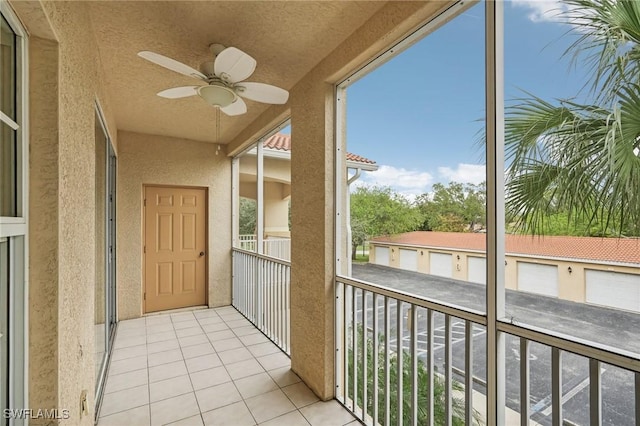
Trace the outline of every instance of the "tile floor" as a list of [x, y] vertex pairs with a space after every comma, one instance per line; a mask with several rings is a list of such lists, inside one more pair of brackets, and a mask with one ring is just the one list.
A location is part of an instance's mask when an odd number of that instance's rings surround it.
[[290, 359], [232, 307], [224, 307], [150, 316], [119, 323], [99, 418], [98, 426], [146, 425], [286, 425], [333, 425], [360, 424], [337, 401], [321, 402], [290, 368]]

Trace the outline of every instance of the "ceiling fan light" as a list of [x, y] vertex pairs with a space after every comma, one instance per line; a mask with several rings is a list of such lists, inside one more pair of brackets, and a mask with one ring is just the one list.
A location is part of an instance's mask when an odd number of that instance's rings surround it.
[[232, 104], [236, 99], [236, 94], [230, 89], [226, 87], [214, 85], [209, 85], [207, 86], [203, 86], [198, 89], [198, 93], [205, 101], [213, 106], [216, 106], [222, 108], [226, 107]]

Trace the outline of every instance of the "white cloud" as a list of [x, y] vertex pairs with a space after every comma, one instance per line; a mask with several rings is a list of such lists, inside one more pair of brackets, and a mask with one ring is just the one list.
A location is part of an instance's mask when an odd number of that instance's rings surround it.
[[447, 167], [437, 167], [437, 178], [432, 174], [428, 172], [419, 170], [411, 170], [400, 167], [396, 167], [388, 165], [380, 165], [378, 170], [373, 172], [364, 172], [360, 178], [353, 183], [352, 187], [390, 187], [398, 193], [404, 196], [410, 201], [414, 201], [418, 195], [430, 193], [433, 182], [441, 182], [447, 184], [451, 181], [462, 183], [478, 184], [486, 180], [485, 169], [485, 165], [460, 163], [455, 168]]
[[359, 180], [354, 183], [354, 186], [366, 186], [371, 187], [373, 186], [390, 187], [411, 200], [415, 199], [415, 196], [427, 192], [433, 182], [433, 176], [427, 172], [416, 170], [410, 170], [403, 168], [398, 168], [388, 165], [380, 165], [377, 171], [369, 172], [365, 172]]
[[560, 21], [560, 15], [564, 12], [568, 10], [568, 6], [559, 0], [512, 0], [512, 4], [517, 7], [523, 7], [529, 9], [529, 12], [527, 16], [532, 22], [556, 22]]
[[455, 169], [448, 167], [438, 167], [438, 174], [447, 180], [446, 184], [451, 181], [462, 183], [478, 184], [486, 180], [486, 170], [484, 165], [459, 163]]

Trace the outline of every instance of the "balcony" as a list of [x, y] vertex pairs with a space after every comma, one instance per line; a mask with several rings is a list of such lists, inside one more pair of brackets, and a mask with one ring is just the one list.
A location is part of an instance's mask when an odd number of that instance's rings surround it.
[[[487, 375], [486, 360], [494, 350], [487, 347], [487, 321], [482, 311], [402, 291], [395, 287], [399, 272], [376, 270], [375, 279], [391, 283], [388, 288], [358, 279], [337, 276], [335, 291], [336, 337], [335, 366], [336, 398], [365, 424], [449, 424], [457, 422], [480, 425], [487, 424]], [[506, 424], [558, 424], [560, 417], [580, 418], [580, 424], [601, 424], [604, 412], [613, 424], [632, 424], [640, 405], [637, 399], [640, 375], [634, 371], [637, 360], [633, 351], [617, 350], [571, 337], [505, 323], [498, 325], [505, 336], [501, 344], [508, 348], [504, 358], [507, 399], [503, 407]], [[234, 249], [234, 306], [284, 351], [290, 351], [290, 266], [288, 262], [240, 249]], [[436, 294], [456, 282], [431, 276], [430, 291]], [[626, 394], [610, 391], [621, 387], [629, 388]], [[574, 405], [582, 400], [590, 409]], [[417, 278], [405, 273], [405, 281]]]
[[290, 368], [291, 363], [288, 356], [232, 307], [224, 307], [155, 315], [120, 322], [115, 342], [98, 426], [179, 424], [186, 425], [252, 425], [256, 424], [273, 425], [291, 424], [320, 425], [358, 424], [354, 417], [336, 401], [321, 402]]
[[[429, 1], [369, 2], [30, 2], [2, 0], [3, 44], [15, 62], [5, 61], [8, 106], [17, 110], [14, 118], [4, 117], [8, 156], [3, 156], [2, 190], [14, 215], [0, 218], [0, 307], [0, 376], [0, 406], [17, 410], [3, 425], [50, 424], [52, 419], [28, 419], [21, 410], [49, 410], [66, 414], [72, 425], [207, 423], [342, 424], [355, 421], [376, 424], [562, 424], [569, 412], [580, 412], [581, 424], [640, 424], [640, 356], [623, 345], [638, 341], [608, 325], [591, 334], [606, 334], [623, 343], [610, 348], [578, 335], [561, 334], [515, 322], [505, 307], [504, 240], [504, 151], [503, 46], [514, 40], [504, 36], [504, 2]], [[460, 87], [477, 89], [486, 127], [487, 244], [481, 308], [429, 294], [408, 294], [380, 277], [367, 283], [350, 262], [349, 185], [366, 165], [349, 157], [345, 125], [347, 82], [389, 60], [419, 38], [448, 25], [476, 4], [484, 20], [475, 36], [460, 31], [461, 41], [487, 40], [473, 55], [453, 53], [448, 37], [441, 46], [442, 55], [424, 55], [425, 65], [448, 64], [448, 58], [478, 57], [483, 67], [467, 69], [483, 82], [456, 78], [465, 67], [446, 69]], [[193, 68], [216, 59], [209, 47], [221, 43], [240, 49], [258, 60], [253, 81], [276, 85], [291, 92], [287, 105], [272, 105], [249, 101], [246, 115], [228, 116], [199, 98], [170, 100], [155, 94], [195, 81], [143, 60], [138, 54], [151, 49]], [[169, 204], [203, 207], [204, 229], [186, 220], [159, 230], [147, 218], [191, 217], [180, 212], [151, 212], [147, 188], [196, 190], [201, 197], [155, 196]], [[286, 154], [261, 142], [290, 121], [296, 149]], [[150, 296], [173, 296], [174, 288], [199, 293], [198, 302], [151, 307]], [[428, 99], [396, 72], [383, 86], [407, 98]], [[169, 250], [187, 246], [193, 258], [151, 262], [151, 251]], [[240, 227], [238, 197], [255, 200], [254, 226]], [[420, 145], [430, 155], [448, 143], [426, 131]], [[420, 110], [386, 98], [380, 103], [409, 116]], [[458, 107], [437, 103], [434, 110], [459, 119]], [[396, 133], [383, 144], [419, 159], [422, 155], [396, 148], [393, 141], [407, 136]], [[270, 164], [286, 159], [291, 171], [273, 174]], [[187, 312], [153, 313], [178, 307], [197, 307]], [[374, 130], [387, 128], [392, 119], [372, 123]], [[441, 86], [440, 79], [420, 74], [420, 78]], [[462, 99], [443, 91], [445, 98], [457, 104]], [[534, 309], [532, 315], [550, 319], [549, 314]], [[181, 238], [186, 228], [194, 238]]]

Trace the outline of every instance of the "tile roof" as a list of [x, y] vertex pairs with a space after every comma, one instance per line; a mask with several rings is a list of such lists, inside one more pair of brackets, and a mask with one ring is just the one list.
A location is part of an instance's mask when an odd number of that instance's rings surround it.
[[[583, 259], [603, 262], [632, 263], [640, 265], [640, 238], [612, 238], [590, 237], [555, 236], [537, 237], [507, 234], [505, 240], [505, 253], [549, 257]], [[415, 231], [393, 236], [372, 238], [371, 242], [386, 242], [391, 243], [455, 249], [485, 250], [486, 242], [486, 234], [480, 233], [463, 233], [445, 232]]]
[[291, 151], [291, 136], [286, 134], [276, 133], [267, 139], [263, 144], [263, 148], [268, 148], [285, 151]]
[[[287, 134], [276, 133], [263, 142], [263, 147], [277, 150], [282, 151], [291, 151], [291, 136]], [[376, 162], [374, 161], [358, 155], [350, 153], [347, 153], [347, 160], [360, 163], [369, 164], [376, 164]]]

